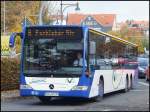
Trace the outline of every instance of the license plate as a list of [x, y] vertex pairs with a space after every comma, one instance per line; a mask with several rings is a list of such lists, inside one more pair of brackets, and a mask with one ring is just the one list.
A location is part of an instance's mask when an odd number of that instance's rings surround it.
[[58, 95], [60, 94], [51, 92], [47, 92], [46, 91], [45, 96], [60, 96]]

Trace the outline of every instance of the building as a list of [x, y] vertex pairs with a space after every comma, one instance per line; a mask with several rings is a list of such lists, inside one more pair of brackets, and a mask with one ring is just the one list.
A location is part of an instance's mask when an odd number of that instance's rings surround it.
[[114, 14], [85, 14], [76, 13], [72, 14], [68, 14], [67, 17], [66, 24], [69, 25], [85, 25], [91, 28], [94, 28], [96, 30], [105, 32], [113, 30], [117, 29], [116, 28], [116, 15]]
[[128, 28], [128, 36], [132, 36], [132, 37], [136, 36], [136, 33], [138, 35], [139, 34], [143, 36], [144, 37], [149, 38], [149, 21], [140, 21], [130, 20], [126, 20], [128, 21], [117, 23], [116, 24], [116, 31], [120, 31], [126, 28]]
[[130, 21], [126, 21], [126, 23], [127, 23], [130, 30], [135, 30], [143, 33], [143, 36], [148, 37], [149, 35], [149, 21], [137, 21], [134, 20]]

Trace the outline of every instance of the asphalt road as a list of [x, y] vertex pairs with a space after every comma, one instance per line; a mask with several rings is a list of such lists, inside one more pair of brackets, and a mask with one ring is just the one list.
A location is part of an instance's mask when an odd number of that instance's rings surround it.
[[1, 110], [4, 111], [19, 111], [17, 110], [26, 111], [30, 111], [28, 110], [35, 111], [149, 111], [149, 83], [144, 80], [146, 79], [139, 79], [138, 84], [136, 89], [131, 90], [128, 92], [127, 93], [117, 92], [105, 95], [103, 100], [100, 102], [95, 102], [91, 100], [80, 99], [74, 98], [55, 98], [48, 104], [43, 104], [35, 97], [31, 97], [15, 99], [11, 100], [1, 101]]

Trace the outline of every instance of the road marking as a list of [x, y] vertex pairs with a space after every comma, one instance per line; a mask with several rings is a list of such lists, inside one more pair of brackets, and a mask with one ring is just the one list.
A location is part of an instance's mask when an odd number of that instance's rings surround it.
[[147, 102], [147, 105], [149, 105], [149, 102]]
[[105, 110], [101, 110], [104, 111], [114, 111], [114, 109], [103, 109]]
[[137, 82], [142, 85], [149, 86], [149, 84], [142, 82]]
[[132, 91], [141, 91], [141, 92], [146, 90], [129, 90]]

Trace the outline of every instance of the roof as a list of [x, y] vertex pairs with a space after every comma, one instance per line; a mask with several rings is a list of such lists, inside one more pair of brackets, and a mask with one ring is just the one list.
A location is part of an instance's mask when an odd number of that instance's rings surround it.
[[68, 24], [81, 24], [81, 23], [86, 17], [90, 16], [94, 18], [98, 23], [104, 26], [112, 26], [115, 20], [116, 16], [115, 14], [87, 14], [73, 13], [75, 14], [71, 13], [73, 14], [68, 14], [67, 23]]
[[141, 21], [133, 21], [130, 23], [135, 24], [139, 24], [147, 26], [149, 25], [149, 21], [143, 21], [145, 20]]
[[129, 27], [128, 29], [130, 30], [141, 31], [144, 29], [140, 27]]

